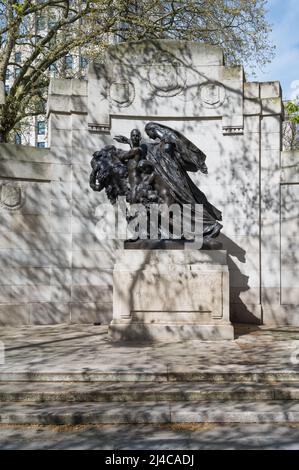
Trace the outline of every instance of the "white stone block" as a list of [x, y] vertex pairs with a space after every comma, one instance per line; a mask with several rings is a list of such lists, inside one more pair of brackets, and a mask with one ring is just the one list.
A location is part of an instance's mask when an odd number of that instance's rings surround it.
[[97, 286], [93, 288], [89, 285], [73, 285], [71, 290], [71, 294], [72, 302], [84, 302], [108, 303], [112, 306], [112, 288], [110, 287]]
[[71, 300], [71, 286], [65, 285], [60, 285], [52, 285], [50, 288], [50, 301], [53, 302], [70, 302]]
[[72, 196], [72, 186], [71, 182], [52, 181], [51, 184], [51, 196], [52, 198], [63, 199], [63, 198], [70, 199]]
[[265, 98], [261, 100], [262, 102], [262, 112], [263, 116], [274, 115], [281, 115], [282, 117], [284, 110], [282, 100], [281, 98]]
[[245, 99], [244, 102], [244, 115], [248, 116], [253, 115], [260, 115], [262, 110], [261, 103], [259, 99]]
[[50, 181], [52, 176], [52, 164], [48, 163], [40, 163], [21, 161], [10, 161], [6, 160], [4, 161], [0, 161], [0, 177], [20, 179], [24, 179], [43, 180]]
[[282, 96], [281, 86], [279, 81], [274, 81], [272, 82], [266, 82], [260, 83], [260, 95], [261, 99], [278, 98]]
[[88, 86], [87, 81], [83, 80], [76, 79], [72, 79], [72, 95], [77, 96], [87, 96], [87, 88]]
[[299, 304], [299, 286], [295, 287], [282, 287], [281, 292], [281, 304], [284, 305], [289, 305], [298, 306]]
[[86, 115], [78, 114], [72, 114], [72, 127], [73, 131], [76, 130], [83, 131], [81, 130], [86, 130], [88, 127], [88, 122], [87, 117]]
[[112, 304], [110, 303], [82, 302], [71, 302], [71, 323], [77, 323], [88, 324], [92, 323], [109, 324], [112, 318]]
[[102, 250], [96, 251], [89, 251], [84, 248], [83, 249], [77, 250], [72, 252], [72, 264], [73, 268], [96, 268], [98, 265], [102, 268], [112, 268], [115, 260], [115, 253]]
[[244, 85], [244, 98], [251, 99], [259, 99], [260, 97], [260, 83], [258, 82], [245, 82]]
[[95, 234], [96, 225], [100, 218], [95, 216], [91, 217], [87, 217], [73, 216], [71, 219], [71, 230], [73, 234], [84, 233], [88, 233]]
[[261, 145], [262, 150], [276, 150], [281, 151], [282, 142], [281, 138], [281, 133], [279, 132], [274, 132], [276, 133], [272, 133], [262, 134]]
[[[13, 249], [5, 253], [5, 257], [11, 265], [13, 267], [38, 267], [42, 268], [59, 267], [66, 268], [71, 267], [71, 262], [72, 254], [70, 251], [60, 250], [37, 250], [33, 249], [29, 250], [25, 250]], [[0, 257], [2, 252], [6, 250], [0, 250]]]
[[283, 168], [281, 172], [281, 180], [280, 180], [282, 184], [293, 184], [297, 185], [299, 182], [299, 165], [295, 165], [297, 166], [287, 168]]
[[52, 269], [44, 267], [23, 267], [19, 266], [19, 267], [10, 268], [6, 273], [6, 275], [12, 285], [27, 286], [45, 285], [49, 285], [50, 283]]
[[[47, 115], [50, 119], [51, 121], [51, 116], [56, 113], [70, 114], [71, 110], [71, 96], [65, 95], [50, 95], [48, 96], [47, 109]], [[50, 130], [51, 128], [51, 124], [49, 128]]]
[[49, 231], [52, 233], [70, 234], [71, 232], [71, 217], [67, 216], [56, 215], [52, 215], [49, 221], [49, 223], [47, 231]]
[[21, 325], [29, 325], [29, 309], [27, 304], [23, 303], [10, 304], [0, 304], [0, 326], [14, 326], [18, 327]]
[[23, 232], [44, 233], [50, 231], [51, 221], [51, 217], [46, 215], [25, 215], [17, 213], [13, 213], [11, 217], [11, 229], [19, 234], [20, 238]]
[[52, 112], [49, 124], [51, 127], [52, 136], [54, 135], [53, 132], [55, 130], [64, 130], [71, 131], [72, 127], [72, 116], [69, 114], [53, 114]]
[[10, 285], [0, 285], [0, 303], [11, 303], [12, 301], [12, 293], [11, 291], [12, 289]]
[[113, 277], [113, 320], [109, 328], [112, 339], [168, 341], [179, 341], [186, 338], [187, 331], [190, 339], [233, 339], [233, 333], [229, 319], [229, 287], [228, 270], [226, 262], [226, 252], [179, 250], [122, 250], [117, 253]]
[[50, 125], [49, 130], [49, 143], [50, 147], [60, 146], [68, 147], [72, 147], [72, 131], [70, 130], [57, 129], [53, 128]]
[[19, 285], [17, 286], [12, 286], [11, 296], [12, 295], [13, 302], [47, 302], [51, 300], [51, 287], [42, 285], [34, 286], [25, 286]]
[[276, 116], [264, 116], [261, 121], [261, 130], [262, 134], [266, 134], [279, 133], [281, 132], [281, 124], [282, 124], [280, 116], [274, 115]]
[[100, 267], [96, 268], [73, 268], [72, 273], [72, 284], [75, 285], [99, 286], [105, 287], [106, 286], [112, 286], [113, 282], [112, 277], [113, 274], [112, 269], [104, 269]]
[[51, 180], [54, 181], [70, 182], [72, 178], [72, 174], [71, 165], [61, 164], [54, 164], [53, 163], [52, 168]]
[[281, 152], [281, 159], [282, 167], [286, 167], [295, 165], [299, 165], [299, 150], [294, 150], [296, 151], [285, 151]]
[[21, 187], [22, 195], [23, 200], [20, 208], [20, 212], [25, 215], [49, 215], [50, 211], [50, 200], [51, 190], [50, 183], [44, 182], [39, 183], [33, 182], [26, 183], [22, 183]]
[[51, 163], [62, 164], [70, 164], [72, 163], [72, 159], [73, 151], [71, 147], [67, 147], [56, 145], [52, 145], [50, 149], [49, 158], [51, 162]]
[[290, 266], [289, 269], [283, 269], [282, 274], [281, 284], [282, 288], [299, 288], [299, 270], [295, 268], [292, 266]]
[[30, 318], [30, 324], [35, 325], [44, 325], [62, 323], [70, 323], [70, 303], [50, 302], [45, 302], [41, 303], [37, 302], [29, 304]]
[[49, 283], [53, 286], [57, 285], [70, 286], [72, 283], [72, 269], [70, 268], [56, 268], [54, 266], [51, 270], [51, 274]]
[[260, 133], [260, 117], [258, 116], [244, 116], [244, 133], [245, 135], [248, 133]]
[[38, 148], [30, 146], [20, 145], [8, 143], [0, 143], [0, 160], [18, 161], [22, 162], [45, 163], [52, 163], [52, 158], [50, 149], [46, 148]]
[[72, 212], [72, 205], [71, 200], [64, 198], [60, 199], [56, 198], [52, 199], [51, 200], [51, 214], [57, 216], [61, 216], [70, 217]]
[[88, 108], [88, 104], [87, 97], [85, 96], [73, 96], [71, 97], [70, 106], [70, 111], [71, 113], [75, 113], [87, 115]]
[[[123, 241], [116, 239], [110, 240], [106, 239], [102, 240], [97, 238], [95, 234], [89, 233], [84, 234], [83, 232], [78, 234], [73, 234], [72, 241], [72, 247], [74, 251], [83, 250], [85, 249], [89, 251], [97, 251], [101, 250], [106, 251], [109, 253], [114, 253], [118, 249], [123, 249]], [[1, 240], [1, 235], [0, 238]]]
[[72, 93], [72, 80], [66, 79], [51, 78], [49, 88], [49, 94], [51, 95], [55, 95], [70, 96]]
[[261, 164], [263, 172], [266, 171], [271, 172], [272, 174], [280, 170], [280, 166], [281, 154], [280, 150], [274, 149], [263, 149], [261, 153]]

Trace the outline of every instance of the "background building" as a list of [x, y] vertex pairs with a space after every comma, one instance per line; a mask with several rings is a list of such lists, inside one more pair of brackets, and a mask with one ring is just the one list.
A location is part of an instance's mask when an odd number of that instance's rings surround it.
[[[16, 144], [35, 146], [40, 148], [44, 148], [48, 146], [48, 129], [46, 117], [46, 108], [47, 90], [45, 90], [44, 97], [40, 104], [40, 114], [29, 117], [20, 125], [20, 129], [14, 134], [14, 140]], [[63, 58], [59, 60], [48, 69], [47, 74], [49, 78], [69, 78], [86, 79], [86, 73], [88, 61], [82, 52], [81, 48], [77, 48]], [[7, 96], [16, 78], [20, 72], [22, 66], [32, 49], [32, 47], [27, 45], [18, 45], [14, 53], [14, 61], [7, 69], [5, 80], [5, 90]], [[53, 18], [45, 14], [41, 16], [36, 16], [29, 28], [31, 28], [36, 38], [40, 39], [40, 37], [46, 35], [53, 22]]]

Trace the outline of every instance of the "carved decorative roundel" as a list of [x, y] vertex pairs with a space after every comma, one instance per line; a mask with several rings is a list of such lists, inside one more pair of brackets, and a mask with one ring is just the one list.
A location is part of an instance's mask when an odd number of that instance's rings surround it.
[[166, 97], [176, 96], [182, 92], [186, 84], [186, 72], [184, 68], [178, 65], [168, 64], [163, 64], [158, 66], [149, 68], [148, 79], [152, 88], [157, 96]]
[[133, 83], [126, 81], [122, 81], [118, 82], [114, 82], [111, 84], [109, 92], [110, 100], [114, 103], [119, 107], [127, 107], [131, 105], [134, 100], [135, 96], [135, 89]]
[[225, 99], [225, 90], [223, 86], [223, 85], [211, 82], [203, 83], [200, 87], [200, 98], [203, 106], [207, 108], [216, 108], [222, 105]]
[[7, 210], [15, 210], [19, 209], [22, 205], [24, 201], [21, 188], [18, 184], [14, 183], [4, 183], [0, 185], [0, 207]]

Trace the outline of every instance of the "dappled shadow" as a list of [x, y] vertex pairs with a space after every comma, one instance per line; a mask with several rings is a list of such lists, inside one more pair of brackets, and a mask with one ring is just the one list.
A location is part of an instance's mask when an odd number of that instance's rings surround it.
[[113, 381], [117, 380], [134, 381], [158, 381], [205, 380], [210, 374], [216, 374], [219, 380], [235, 381], [234, 373], [239, 381], [256, 380], [254, 374], [258, 371], [265, 374], [275, 372], [285, 373], [298, 370], [298, 365], [291, 363], [291, 355], [296, 347], [294, 340], [298, 340], [299, 336], [293, 329], [283, 334], [276, 330], [260, 330], [245, 332], [234, 341], [185, 341], [174, 343], [139, 343], [130, 342], [116, 343], [109, 341], [106, 326], [97, 327], [78, 325], [66, 326], [39, 326], [7, 329], [1, 332], [0, 338], [5, 344], [6, 351], [5, 364], [0, 366], [0, 373], [2, 380], [42, 380], [49, 380], [48, 375], [52, 380], [65, 382], [82, 381]]
[[72, 429], [63, 428], [59, 430], [54, 427], [41, 427], [26, 429], [21, 426], [4, 427], [0, 430], [1, 448], [8, 450], [13, 449], [87, 449], [141, 450], [146, 448], [165, 450], [171, 449], [182, 450], [193, 449], [198, 450], [219, 449], [246, 450], [255, 449], [288, 449], [293, 450], [298, 449], [298, 430], [297, 426], [278, 424], [267, 424], [263, 425], [249, 424], [233, 424], [229, 425], [216, 423], [210, 424], [192, 424], [162, 425], [136, 425], [131, 426], [125, 425], [110, 425], [77, 427]]
[[[189, 174], [211, 202], [223, 212], [223, 233], [220, 238], [227, 253], [230, 273], [230, 305], [232, 321], [256, 323], [267, 321], [289, 324], [297, 322], [298, 289], [297, 282], [297, 195], [294, 184], [279, 195], [280, 175], [280, 110], [272, 107], [280, 98], [262, 98], [262, 85], [243, 83], [243, 70], [239, 67], [224, 67], [222, 52], [218, 48], [185, 42], [147, 41], [109, 48], [105, 64], [93, 64], [90, 68], [88, 85], [68, 81], [52, 87], [51, 118], [51, 149], [44, 150], [1, 145], [1, 189], [5, 183], [21, 186], [22, 198], [20, 206], [11, 210], [1, 205], [0, 324], [109, 323], [112, 318], [112, 275], [116, 250], [122, 247], [118, 239], [99, 240], [94, 233], [101, 212], [95, 213], [96, 207], [108, 202], [105, 195], [93, 192], [88, 185], [91, 155], [106, 144], [111, 144], [114, 134], [127, 134], [134, 126], [143, 131], [146, 122], [154, 120], [179, 130], [207, 154], [208, 175]], [[17, 192], [6, 188], [0, 198], [17, 199]], [[263, 94], [273, 85], [266, 84]], [[280, 213], [283, 226], [280, 235]], [[261, 103], [265, 117], [261, 118]]]

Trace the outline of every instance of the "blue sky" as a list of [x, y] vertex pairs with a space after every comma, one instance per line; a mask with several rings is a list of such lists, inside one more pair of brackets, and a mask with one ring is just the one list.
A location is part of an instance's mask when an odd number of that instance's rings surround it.
[[299, 0], [268, 0], [268, 12], [267, 16], [269, 21], [272, 25], [273, 30], [271, 36], [272, 41], [276, 46], [276, 55], [272, 63], [264, 67], [263, 71], [257, 70], [257, 80], [262, 81], [268, 81], [279, 80], [282, 86], [284, 99], [289, 99], [299, 94]]

